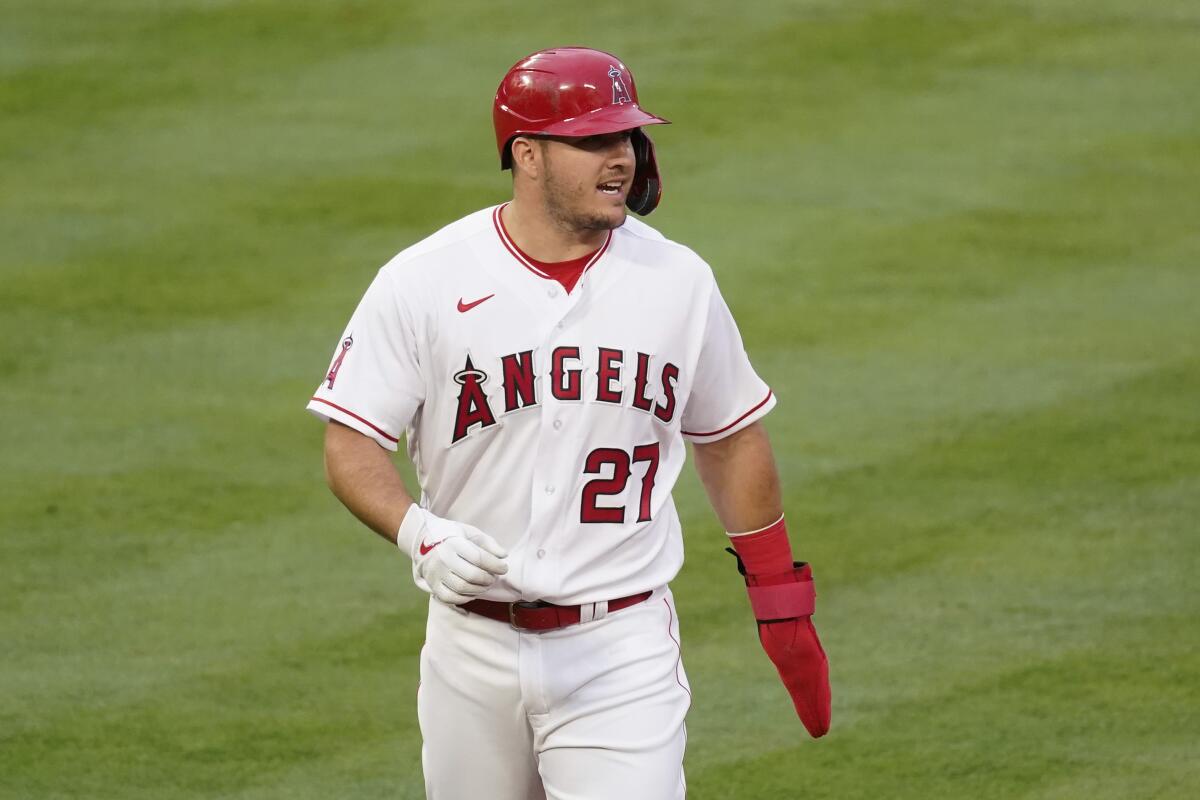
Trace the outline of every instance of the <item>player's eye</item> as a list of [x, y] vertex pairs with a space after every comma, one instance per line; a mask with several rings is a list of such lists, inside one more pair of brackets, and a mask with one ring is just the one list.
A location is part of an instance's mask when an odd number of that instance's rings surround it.
[[619, 132], [590, 135], [577, 140], [576, 146], [586, 149], [592, 150], [605, 148], [613, 144], [626, 142], [631, 139], [632, 131], [621, 131]]

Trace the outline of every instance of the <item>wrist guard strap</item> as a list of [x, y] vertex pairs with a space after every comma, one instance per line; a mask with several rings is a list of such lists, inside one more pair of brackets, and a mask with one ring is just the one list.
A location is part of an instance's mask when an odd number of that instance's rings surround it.
[[[756, 585], [747, 584], [747, 591], [756, 621], [763, 622], [811, 616], [814, 612], [816, 595], [813, 583], [810, 576], [807, 580], [771, 585]], [[798, 575], [802, 570], [797, 568], [793, 574]], [[803, 570], [809, 569], [805, 564]]]
[[734, 549], [726, 548], [728, 552], [737, 559], [739, 572], [744, 577], [753, 612], [757, 621], [764, 622], [810, 616], [815, 612], [815, 602], [816, 594], [810, 565], [806, 562], [795, 562], [790, 570], [770, 575], [748, 575], [741, 557]]

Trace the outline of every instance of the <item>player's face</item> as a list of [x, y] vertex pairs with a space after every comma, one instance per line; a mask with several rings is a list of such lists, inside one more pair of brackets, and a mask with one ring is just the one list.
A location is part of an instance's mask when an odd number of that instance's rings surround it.
[[551, 217], [563, 228], [571, 231], [610, 230], [623, 225], [626, 214], [625, 201], [632, 184], [635, 160], [630, 130], [579, 138], [551, 138], [540, 141], [543, 157], [540, 178], [544, 203]]

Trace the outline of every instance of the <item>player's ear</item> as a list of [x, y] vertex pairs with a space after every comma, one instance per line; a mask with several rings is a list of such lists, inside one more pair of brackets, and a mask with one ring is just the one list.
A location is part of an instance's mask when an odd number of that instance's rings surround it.
[[513, 139], [510, 145], [514, 176], [518, 172], [536, 178], [539, 172], [539, 164], [541, 152], [534, 139], [522, 136], [518, 136]]

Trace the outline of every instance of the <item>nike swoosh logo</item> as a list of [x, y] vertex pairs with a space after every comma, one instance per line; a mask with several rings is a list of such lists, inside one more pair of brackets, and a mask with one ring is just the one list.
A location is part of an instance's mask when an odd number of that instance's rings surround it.
[[467, 304], [463, 302], [462, 298], [458, 301], [457, 308], [460, 313], [464, 313], [472, 309], [495, 296], [495, 294], [492, 294]]
[[423, 556], [427, 554], [439, 545], [442, 541], [442, 539], [432, 544], [427, 546], [423, 540], [419, 547], [419, 553]]

